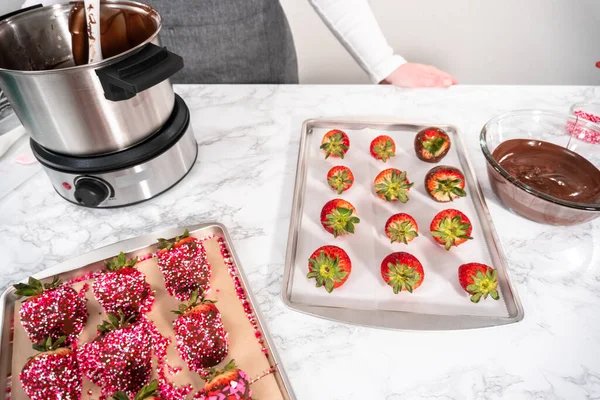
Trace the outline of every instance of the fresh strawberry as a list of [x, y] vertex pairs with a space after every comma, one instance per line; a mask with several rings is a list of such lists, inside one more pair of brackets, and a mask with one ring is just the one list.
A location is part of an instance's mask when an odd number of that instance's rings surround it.
[[421, 285], [424, 279], [424, 271], [422, 265], [417, 258], [410, 254], [405, 252], [394, 252], [385, 257], [381, 264], [381, 274], [383, 279], [388, 285], [392, 287], [394, 293], [397, 294], [402, 291], [405, 290], [411, 293]]
[[377, 159], [385, 162], [392, 157], [396, 156], [395, 155], [396, 148], [394, 140], [390, 136], [382, 135], [377, 137], [371, 142], [370, 147], [370, 151], [372, 156]]
[[193, 292], [205, 292], [209, 290], [211, 274], [210, 266], [206, 258], [206, 254], [201, 242], [190, 236], [187, 228], [181, 237], [176, 237], [174, 241], [169, 241], [165, 239], [158, 239], [159, 243], [157, 247], [161, 250], [157, 253], [158, 265], [163, 275], [165, 282], [165, 286], [169, 294], [181, 301], [185, 301], [189, 300]]
[[460, 197], [465, 197], [466, 193], [464, 190], [465, 184], [465, 180], [464, 176], [460, 170], [454, 167], [448, 166], [438, 166], [431, 169], [427, 174], [425, 178], [425, 186], [428, 193], [436, 202], [448, 202]]
[[354, 175], [348, 167], [342, 166], [335, 166], [330, 169], [327, 175], [327, 181], [330, 187], [337, 191], [338, 195], [349, 189], [353, 185], [354, 181]]
[[439, 162], [449, 151], [451, 144], [450, 138], [446, 132], [439, 128], [431, 127], [422, 130], [415, 136], [414, 146], [417, 157], [423, 161], [433, 163]]
[[199, 299], [198, 292], [194, 292], [188, 304], [181, 304], [177, 310], [172, 312], [179, 316], [173, 323], [178, 350], [181, 357], [187, 364], [190, 370], [201, 372], [207, 368], [213, 367], [222, 361], [228, 353], [228, 337], [223, 325], [220, 313], [213, 301], [205, 299], [202, 295]]
[[496, 300], [500, 299], [500, 295], [498, 293], [498, 274], [495, 269], [484, 264], [476, 263], [467, 263], [458, 267], [458, 281], [460, 285], [467, 293], [471, 294], [471, 301], [474, 303], [478, 303], [481, 298], [487, 299], [488, 294], [492, 299]]
[[79, 400], [82, 396], [82, 375], [74, 352], [70, 349], [62, 346], [67, 338], [63, 336], [54, 342], [50, 337], [33, 346], [34, 350], [41, 352], [28, 360], [19, 376], [22, 387], [29, 398], [33, 400]]
[[336, 246], [329, 245], [318, 248], [310, 257], [308, 264], [309, 272], [307, 278], [316, 280], [316, 287], [324, 287], [330, 294], [334, 289], [343, 285], [350, 275], [352, 268], [351, 261], [347, 253], [342, 249]]
[[145, 386], [136, 393], [134, 397], [130, 398], [125, 392], [121, 391], [116, 392], [113, 396], [113, 400], [165, 400], [159, 393], [158, 388], [158, 381], [154, 379], [151, 383]]
[[134, 259], [126, 260], [125, 254], [121, 252], [117, 257], [105, 262], [106, 271], [96, 278], [92, 286], [94, 295], [107, 314], [116, 314], [120, 310], [124, 313], [126, 317], [133, 316], [137, 317], [150, 311], [155, 299], [150, 285], [146, 282], [145, 275], [136, 269], [137, 257]]
[[458, 270], [458, 277], [460, 285], [467, 293], [471, 294], [470, 300], [474, 303], [478, 303], [482, 297], [486, 299], [488, 295], [495, 300], [499, 300], [498, 286], [497, 271], [493, 268], [481, 263], [468, 263], [460, 266]]
[[453, 246], [457, 246], [471, 239], [472, 226], [470, 221], [466, 215], [459, 211], [454, 209], [447, 209], [440, 212], [435, 216], [430, 225], [430, 230], [432, 235], [436, 242], [445, 246], [445, 250], [449, 250]]
[[251, 400], [252, 392], [250, 388], [250, 383], [248, 375], [237, 367], [233, 359], [221, 370], [212, 369], [203, 389], [195, 395], [193, 399], [198, 400]]
[[39, 280], [30, 277], [27, 284], [21, 283], [14, 285], [17, 295], [30, 296], [22, 305], [19, 311], [21, 323], [32, 342], [39, 342], [49, 337], [52, 340], [56, 340], [62, 336], [66, 336], [66, 344], [70, 344], [79, 334], [86, 324], [88, 315], [85, 297], [81, 295], [70, 286], [62, 285], [59, 279], [55, 278], [51, 283], [42, 284]]
[[77, 350], [77, 357], [82, 372], [86, 378], [102, 388], [102, 395], [107, 396], [121, 390], [132, 397], [148, 382], [152, 369], [151, 357], [152, 353], [152, 339], [147, 320], [143, 318], [135, 323], [131, 323], [133, 317], [128, 318], [121, 312], [118, 317], [113, 314], [108, 314], [108, 320], [98, 326], [98, 336], [93, 341], [85, 343]]
[[379, 197], [389, 202], [399, 200], [403, 203], [405, 203], [409, 200], [408, 195], [409, 190], [415, 184], [410, 182], [407, 177], [407, 173], [394, 168], [390, 168], [383, 171], [378, 174], [374, 182], [375, 191], [378, 196]]
[[336, 158], [343, 158], [349, 149], [350, 143], [349, 138], [346, 133], [340, 130], [335, 129], [328, 132], [324, 135], [320, 148], [325, 152], [326, 156], [325, 158], [329, 158], [330, 156]]
[[322, 209], [320, 217], [322, 225], [326, 231], [334, 235], [334, 237], [340, 236], [348, 234], [353, 234], [355, 230], [355, 224], [359, 224], [360, 220], [357, 216], [355, 207], [350, 203], [342, 199], [335, 199], [326, 203]]
[[418, 237], [418, 225], [412, 216], [404, 213], [400, 213], [392, 216], [388, 219], [385, 225], [385, 230], [386, 234], [391, 241], [391, 243], [400, 242], [407, 244], [415, 238]]

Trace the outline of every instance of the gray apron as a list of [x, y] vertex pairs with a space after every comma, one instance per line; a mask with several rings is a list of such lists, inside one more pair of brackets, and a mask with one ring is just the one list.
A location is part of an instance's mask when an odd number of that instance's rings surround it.
[[184, 70], [173, 78], [173, 83], [298, 83], [298, 74], [296, 53], [290, 28], [282, 8], [278, 0], [144, 0], [148, 4], [157, 9], [163, 20], [163, 26], [160, 36], [162, 44], [172, 51], [182, 56], [185, 62]]

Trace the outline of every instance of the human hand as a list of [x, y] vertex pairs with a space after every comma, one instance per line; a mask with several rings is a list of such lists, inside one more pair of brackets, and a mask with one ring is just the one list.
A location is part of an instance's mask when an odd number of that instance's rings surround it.
[[449, 87], [458, 83], [454, 77], [447, 73], [429, 65], [411, 63], [407, 63], [400, 66], [383, 81], [380, 83], [389, 84], [401, 87], [409, 88], [432, 87]]

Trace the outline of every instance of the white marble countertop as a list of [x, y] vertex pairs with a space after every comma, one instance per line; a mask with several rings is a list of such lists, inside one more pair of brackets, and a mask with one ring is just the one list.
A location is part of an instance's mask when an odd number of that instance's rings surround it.
[[[197, 164], [189, 176], [171, 191], [145, 203], [128, 208], [112, 210], [92, 210], [74, 206], [57, 197], [43, 171], [37, 173], [0, 200], [0, 289], [61, 261], [117, 241], [163, 229], [217, 220], [229, 227], [234, 243], [299, 400], [328, 399], [600, 399], [600, 220], [570, 228], [546, 226], [524, 220], [503, 208], [490, 190], [485, 171], [485, 160], [479, 149], [478, 138], [482, 125], [495, 114], [519, 108], [546, 108], [567, 113], [572, 103], [600, 96], [600, 87], [545, 87], [461, 86], [446, 90], [402, 90], [391, 87], [361, 86], [177, 86], [192, 111], [192, 120], [200, 151]], [[296, 166], [301, 121], [315, 116], [343, 116], [380, 115], [455, 124], [463, 131], [470, 156], [482, 186], [526, 313], [521, 323], [496, 328], [451, 332], [397, 332], [350, 326], [313, 318], [288, 310], [279, 299]]]

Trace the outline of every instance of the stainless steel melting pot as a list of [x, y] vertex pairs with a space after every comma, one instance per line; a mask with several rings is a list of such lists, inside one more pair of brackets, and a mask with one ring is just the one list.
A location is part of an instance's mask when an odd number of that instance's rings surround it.
[[69, 15], [74, 3], [22, 10], [0, 19], [0, 84], [17, 115], [35, 142], [47, 149], [59, 153], [78, 156], [105, 154], [125, 149], [144, 140], [160, 129], [169, 118], [174, 108], [175, 98], [169, 78], [183, 67], [183, 58], [160, 47], [158, 37], [162, 25], [160, 16], [153, 8], [137, 2], [118, 0], [105, 0], [103, 6], [140, 14], [153, 23], [153, 34], [142, 43], [122, 53], [97, 63], [76, 66], [73, 60], [71, 34], [69, 30]]

